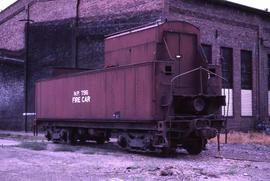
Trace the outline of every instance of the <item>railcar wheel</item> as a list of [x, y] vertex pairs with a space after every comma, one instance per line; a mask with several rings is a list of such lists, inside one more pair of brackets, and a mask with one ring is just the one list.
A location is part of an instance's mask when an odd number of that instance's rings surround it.
[[67, 137], [66, 135], [67, 138], [66, 143], [73, 145], [75, 145], [77, 142], [78, 137], [75, 130], [71, 129], [68, 129], [67, 132]]
[[84, 144], [85, 143], [87, 139], [83, 138], [80, 138], [79, 141], [80, 144]]
[[49, 142], [50, 141], [52, 140], [52, 135], [51, 131], [47, 130], [45, 136]]
[[98, 138], [95, 140], [97, 144], [104, 144], [105, 143], [105, 139], [103, 138]]
[[195, 138], [191, 140], [186, 143], [184, 147], [187, 151], [189, 154], [193, 155], [197, 155], [201, 153], [203, 149], [204, 146], [202, 138]]
[[203, 139], [203, 150], [207, 150], [206, 144], [207, 146], [208, 140], [207, 139]]
[[123, 136], [119, 136], [118, 140], [117, 141], [117, 142], [120, 147], [124, 149], [128, 147], [128, 143], [125, 137]]

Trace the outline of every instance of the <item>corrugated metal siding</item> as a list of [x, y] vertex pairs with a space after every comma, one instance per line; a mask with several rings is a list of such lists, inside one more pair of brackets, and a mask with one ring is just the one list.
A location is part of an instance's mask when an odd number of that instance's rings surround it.
[[252, 108], [252, 90], [241, 90], [241, 116], [251, 116], [253, 115]]
[[222, 89], [222, 95], [226, 96], [226, 106], [223, 106], [222, 109], [222, 115], [225, 116], [233, 116], [233, 89]]

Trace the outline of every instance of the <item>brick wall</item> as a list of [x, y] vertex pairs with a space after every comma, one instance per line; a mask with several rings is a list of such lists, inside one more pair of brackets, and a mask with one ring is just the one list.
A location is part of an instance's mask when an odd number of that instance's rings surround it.
[[[167, 7], [167, 15], [169, 19], [186, 21], [191, 23], [200, 28], [201, 32], [201, 39], [202, 43], [208, 44], [212, 45], [213, 62], [216, 64], [220, 64], [220, 48], [223, 47], [233, 48], [233, 52], [234, 82], [233, 86], [234, 102], [234, 116], [228, 120], [228, 125], [230, 128], [247, 130], [253, 128], [255, 123], [259, 119], [268, 119], [266, 113], [267, 101], [265, 86], [263, 82], [267, 81], [265, 71], [257, 71], [266, 69], [262, 67], [259, 67], [258, 62], [262, 62], [266, 65], [266, 56], [268, 50], [260, 46], [260, 38], [269, 39], [270, 37], [266, 32], [260, 36], [258, 34], [262, 26], [265, 31], [265, 27], [269, 26], [269, 20], [265, 19], [263, 23], [261, 22], [261, 18], [251, 13], [245, 12], [235, 8], [226, 7], [201, 1], [188, 0], [169, 0]], [[240, 51], [243, 50], [248, 50], [252, 51], [253, 57], [253, 117], [241, 117], [241, 60]], [[260, 54], [260, 59], [258, 50], [259, 46], [261, 47]], [[264, 105], [263, 109], [261, 105]]]
[[1, 11], [0, 16], [0, 24], [3, 24], [1, 23], [9, 20], [9, 19], [13, 17], [17, 14], [24, 10], [26, 5], [34, 1], [35, 0], [19, 0], [17, 1], [10, 6], [5, 9], [6, 10]]
[[104, 16], [110, 17], [110, 16], [114, 17], [115, 15], [124, 16], [124, 14], [129, 14], [134, 13], [136, 14], [140, 12], [149, 12], [157, 10], [159, 11], [162, 10], [163, 6], [163, 0], [147, 1], [149, 0], [112, 0], [114, 1], [108, 0], [81, 0], [80, 7], [80, 17], [83, 18], [97, 19], [97, 17]]
[[74, 18], [76, 15], [76, 1], [78, 0], [60, 0], [54, 1], [56, 0], [51, 0], [49, 1], [42, 1], [34, 3], [30, 6], [30, 18], [36, 22], [43, 22], [50, 21], [61, 20], [70, 18]]
[[[75, 18], [76, 12], [77, 0], [44, 0], [40, 1], [32, 0], [20, 0], [0, 13], [0, 49], [18, 50], [24, 48], [24, 32], [25, 22], [19, 20], [27, 19], [27, 9], [29, 5], [29, 11], [30, 19], [36, 22], [50, 22]], [[110, 19], [112, 24], [119, 23], [114, 19], [125, 19], [127, 24], [136, 24], [133, 20], [129, 21], [130, 18], [137, 16], [141, 16], [142, 24], [162, 17], [161, 11], [163, 10], [163, 0], [150, 1], [144, 0], [117, 0], [113, 1], [105, 0], [80, 0], [78, 14], [80, 18], [81, 25], [84, 26], [86, 22], [98, 21], [103, 20], [106, 24]], [[153, 17], [151, 20], [151, 12]], [[104, 23], [99, 23], [100, 26]], [[148, 13], [147, 16], [144, 14]]]
[[23, 11], [13, 17], [7, 21], [6, 21], [1, 24], [0, 25], [0, 49], [17, 50], [23, 49], [24, 47], [24, 25], [25, 23], [20, 21], [20, 20], [25, 19], [25, 14]]
[[22, 119], [23, 108], [24, 108], [22, 103], [23, 101], [23, 97], [22, 97], [24, 90], [24, 85], [23, 81], [24, 75], [23, 70], [23, 66], [9, 63], [4, 63], [0, 62], [0, 99], [0, 116], [1, 114], [0, 121], [0, 129], [5, 129], [22, 130], [24, 126], [24, 123]]

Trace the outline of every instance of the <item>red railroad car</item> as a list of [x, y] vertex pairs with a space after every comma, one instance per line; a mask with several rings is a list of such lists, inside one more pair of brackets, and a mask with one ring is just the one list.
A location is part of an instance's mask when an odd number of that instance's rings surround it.
[[174, 150], [178, 147], [182, 147], [192, 154], [200, 153], [207, 140], [216, 136], [217, 132], [223, 128], [224, 121], [220, 116], [220, 107], [225, 104], [224, 97], [220, 95], [220, 77], [216, 73], [220, 72], [215, 66], [209, 71], [200, 46], [199, 29], [186, 22], [164, 22], [129, 30], [112, 35], [105, 39], [105, 64], [104, 69], [71, 74], [36, 82], [36, 117], [38, 126], [44, 126], [47, 131], [46, 137], [50, 140], [57, 142], [72, 142], [90, 140], [96, 140], [99, 144], [109, 140], [112, 135], [117, 135], [119, 146], [130, 150], [155, 151]]

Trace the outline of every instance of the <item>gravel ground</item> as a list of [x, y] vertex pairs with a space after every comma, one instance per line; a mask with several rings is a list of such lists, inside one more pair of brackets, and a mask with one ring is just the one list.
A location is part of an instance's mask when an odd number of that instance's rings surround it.
[[161, 157], [157, 155], [139, 154], [126, 152], [117, 147], [115, 141], [102, 145], [97, 145], [91, 142], [81, 145], [73, 146], [69, 145], [53, 144], [46, 141], [40, 136], [35, 138], [29, 134], [10, 132], [0, 132], [0, 181], [43, 180], [57, 180], [73, 181], [76, 180], [101, 180], [110, 181], [133, 180], [238, 180], [257, 180], [266, 181], [270, 180], [270, 146], [231, 144], [222, 145], [220, 154], [217, 151], [217, 146], [213, 144], [208, 145], [208, 149], [197, 156], [188, 155], [184, 150], [179, 150], [177, 154], [169, 157]]

